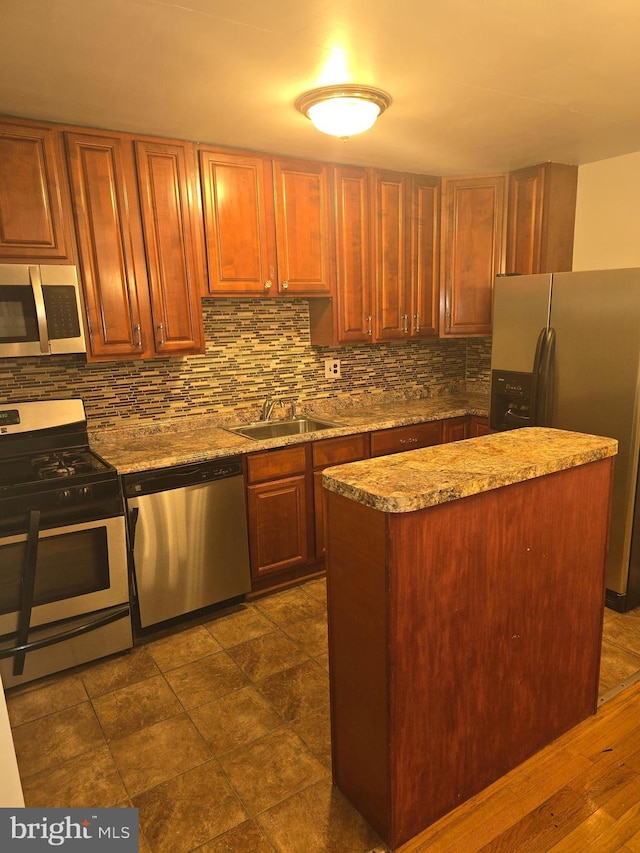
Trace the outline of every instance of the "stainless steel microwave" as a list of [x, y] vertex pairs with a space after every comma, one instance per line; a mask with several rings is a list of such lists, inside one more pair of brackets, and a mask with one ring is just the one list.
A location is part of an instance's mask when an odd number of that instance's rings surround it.
[[0, 264], [0, 357], [45, 356], [57, 354], [87, 352], [82, 322], [82, 311], [76, 267], [68, 265], [42, 265]]

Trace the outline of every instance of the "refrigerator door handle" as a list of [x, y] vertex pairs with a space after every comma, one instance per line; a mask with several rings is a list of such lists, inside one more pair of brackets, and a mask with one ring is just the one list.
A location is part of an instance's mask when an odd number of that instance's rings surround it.
[[540, 361], [535, 414], [535, 425], [549, 427], [551, 419], [551, 411], [553, 396], [553, 374], [552, 370], [554, 362], [556, 333], [555, 328], [551, 327], [545, 331]]
[[541, 373], [544, 350], [547, 336], [548, 328], [544, 326], [540, 331], [537, 342], [532, 372], [532, 377], [530, 397], [530, 425], [535, 426], [539, 426], [538, 418], [539, 404], [538, 402], [541, 391], [542, 379]]

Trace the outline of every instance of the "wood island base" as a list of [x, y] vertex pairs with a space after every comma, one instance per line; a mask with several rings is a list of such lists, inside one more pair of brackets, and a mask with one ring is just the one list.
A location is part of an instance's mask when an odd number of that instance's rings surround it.
[[604, 596], [604, 574], [613, 458], [606, 458], [410, 512], [385, 512], [325, 488], [328, 552], [328, 603], [333, 775], [334, 782], [393, 850], [596, 711]]

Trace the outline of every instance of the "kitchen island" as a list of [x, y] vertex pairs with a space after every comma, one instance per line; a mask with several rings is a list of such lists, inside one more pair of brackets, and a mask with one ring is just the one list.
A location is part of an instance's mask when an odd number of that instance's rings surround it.
[[533, 427], [334, 467], [323, 472], [327, 516], [329, 637], [333, 770], [335, 782], [391, 847], [397, 847], [595, 711], [604, 599], [604, 574], [612, 468], [618, 443], [611, 439]]

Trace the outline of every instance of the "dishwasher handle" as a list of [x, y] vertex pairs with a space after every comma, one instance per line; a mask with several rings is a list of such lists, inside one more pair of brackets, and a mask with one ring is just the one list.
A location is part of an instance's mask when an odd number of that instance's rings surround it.
[[125, 496], [129, 498], [165, 491], [172, 490], [242, 475], [243, 471], [241, 456], [208, 462], [194, 463], [174, 466], [167, 468], [125, 475], [123, 479], [123, 487]]

